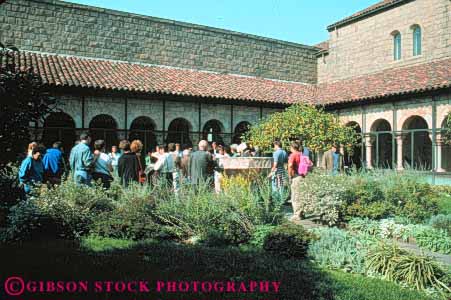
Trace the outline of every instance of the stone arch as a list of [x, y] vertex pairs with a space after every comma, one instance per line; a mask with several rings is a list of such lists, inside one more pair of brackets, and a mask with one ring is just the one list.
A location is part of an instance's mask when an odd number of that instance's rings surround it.
[[345, 124], [345, 126], [346, 126], [354, 128], [355, 131], [359, 136], [357, 143], [354, 147], [353, 146], [352, 152], [349, 152], [345, 149], [344, 155], [345, 165], [349, 167], [354, 168], [360, 169], [362, 166], [363, 159], [362, 154], [362, 131], [361, 127], [359, 123], [355, 121], [350, 121]]
[[190, 135], [191, 130], [192, 132], [192, 127], [191, 123], [187, 120], [183, 118], [177, 118], [173, 120], [172, 120], [169, 125], [166, 140], [167, 143], [179, 143], [183, 145], [192, 145], [192, 141]]
[[429, 133], [429, 127], [427, 122], [422, 116], [414, 115], [406, 119], [402, 125], [403, 133], [403, 161], [407, 167], [418, 169], [430, 170], [432, 166], [432, 142]]
[[64, 112], [52, 112], [45, 118], [43, 126], [43, 132], [42, 141], [45, 146], [49, 148], [52, 147], [53, 143], [57, 141], [62, 141], [65, 153], [68, 153], [75, 143], [76, 139], [77, 139], [75, 130], [76, 126], [74, 119], [68, 114]]
[[150, 151], [156, 148], [157, 140], [156, 136], [154, 132], [156, 127], [155, 122], [150, 118], [146, 116], [141, 116], [134, 119], [131, 124], [130, 127], [129, 137], [128, 137], [130, 141], [137, 140], [141, 140], [143, 144], [143, 149], [146, 151]]
[[232, 143], [239, 144], [241, 143], [242, 138], [241, 138], [243, 134], [247, 132], [251, 126], [251, 124], [250, 123], [246, 121], [241, 121], [243, 122], [238, 123], [235, 128], [234, 130], [234, 134], [232, 139]]
[[224, 126], [219, 120], [213, 119], [206, 122], [203, 127], [202, 134], [202, 138], [208, 141], [209, 142], [216, 142], [222, 145], [224, 141], [222, 135], [225, 131]]
[[118, 145], [117, 128], [117, 123], [115, 119], [111, 115], [105, 114], [101, 114], [93, 117], [89, 124], [89, 132], [93, 142], [96, 140], [100, 139], [105, 141], [105, 146], [108, 151], [114, 145]]
[[372, 149], [371, 156], [371, 161], [373, 166], [381, 168], [393, 168], [393, 137], [392, 128], [390, 122], [385, 119], [381, 118], [374, 121], [370, 129], [371, 143]]

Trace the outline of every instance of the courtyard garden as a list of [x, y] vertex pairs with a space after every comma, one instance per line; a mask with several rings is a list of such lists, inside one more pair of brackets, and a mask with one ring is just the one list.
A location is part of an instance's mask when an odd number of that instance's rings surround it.
[[[324, 226], [310, 229], [288, 222], [285, 217], [286, 203], [272, 200], [270, 185], [266, 178], [238, 176], [224, 178], [224, 190], [218, 195], [207, 185], [196, 191], [186, 185], [177, 197], [163, 185], [135, 185], [126, 190], [114, 183], [109, 191], [98, 186], [90, 188], [77, 186], [70, 179], [51, 190], [43, 185], [33, 200], [21, 201], [14, 200], [14, 169], [2, 175], [2, 183], [4, 190], [2, 211], [8, 213], [1, 235], [2, 279], [17, 273], [26, 278], [52, 279], [117, 280], [145, 279], [150, 281], [165, 280], [277, 280], [282, 283], [279, 293], [264, 296], [273, 299], [446, 299], [450, 297], [451, 275], [451, 263], [442, 263], [427, 254], [431, 252], [449, 254], [451, 249], [451, 217], [449, 188], [433, 186], [423, 182], [413, 173], [398, 174], [392, 171], [376, 171], [347, 175], [331, 176], [318, 172], [310, 174], [303, 183], [305, 210], [308, 218]], [[397, 246], [399, 241], [417, 244], [425, 253], [411, 252]], [[214, 294], [215, 298], [246, 298], [250, 295], [237, 294]], [[212, 295], [189, 294], [192, 299], [209, 299]], [[187, 294], [170, 294], [171, 298], [187, 298]], [[110, 294], [108, 299], [119, 299], [124, 294]], [[159, 294], [145, 294], [143, 299]]]

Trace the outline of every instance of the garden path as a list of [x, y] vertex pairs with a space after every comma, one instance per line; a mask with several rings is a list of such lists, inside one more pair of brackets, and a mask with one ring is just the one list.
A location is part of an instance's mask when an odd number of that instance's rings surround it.
[[[417, 254], [423, 254], [431, 256], [435, 258], [436, 260], [449, 266], [451, 266], [451, 255], [447, 255], [429, 251], [420, 249], [417, 245], [398, 241], [394, 241], [398, 246], [403, 249], [408, 250]], [[301, 224], [304, 228], [309, 229], [324, 227], [327, 227], [315, 222], [313, 218], [304, 219], [299, 221], [294, 221], [295, 224]], [[291, 206], [285, 206], [285, 216], [289, 219], [293, 215], [292, 213]]]

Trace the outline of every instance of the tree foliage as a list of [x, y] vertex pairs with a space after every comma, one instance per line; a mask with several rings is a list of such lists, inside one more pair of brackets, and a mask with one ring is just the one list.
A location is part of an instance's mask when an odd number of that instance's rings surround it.
[[51, 97], [40, 76], [34, 73], [32, 69], [19, 68], [13, 56], [17, 56], [18, 49], [11, 47], [6, 47], [0, 43], [0, 149], [2, 149], [2, 154], [0, 157], [0, 166], [17, 159], [17, 153], [23, 153], [27, 145], [30, 141], [30, 123], [37, 122], [50, 112], [54, 110], [55, 100]]
[[268, 151], [272, 148], [272, 144], [275, 139], [279, 139], [282, 142], [285, 149], [289, 148], [290, 141], [296, 139], [300, 139], [313, 151], [327, 150], [335, 143], [343, 145], [347, 150], [352, 151], [352, 147], [357, 143], [357, 135], [353, 127], [347, 126], [341, 124], [336, 116], [330, 113], [326, 113], [323, 108], [317, 108], [311, 105], [301, 104], [295, 104], [284, 111], [272, 114], [250, 129], [245, 136], [245, 140], [255, 146], [257, 146], [264, 151]]
[[441, 136], [442, 142], [446, 145], [451, 145], [451, 114], [449, 114], [446, 119], [443, 127], [441, 132]]

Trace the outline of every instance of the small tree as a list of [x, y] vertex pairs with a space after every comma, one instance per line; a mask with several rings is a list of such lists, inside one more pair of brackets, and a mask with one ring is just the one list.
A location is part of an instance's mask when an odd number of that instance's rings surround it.
[[271, 151], [273, 140], [278, 139], [282, 142], [284, 147], [288, 150], [290, 142], [295, 139], [302, 139], [311, 150], [316, 151], [326, 150], [330, 148], [332, 144], [337, 143], [343, 145], [350, 153], [357, 140], [357, 135], [353, 127], [346, 126], [341, 124], [335, 115], [326, 112], [321, 108], [316, 108], [311, 105], [301, 104], [297, 104], [291, 106], [282, 112], [272, 114], [249, 130], [245, 136], [245, 140], [256, 146], [260, 147], [264, 151]]
[[12, 161], [16, 161], [18, 154], [24, 152], [27, 144], [30, 142], [30, 123], [37, 122], [54, 109], [56, 102], [50, 95], [47, 88], [43, 85], [41, 77], [34, 73], [32, 69], [19, 68], [14, 57], [18, 55], [18, 49], [13, 47], [6, 47], [0, 43], [0, 145], [0, 149], [2, 149], [2, 154], [0, 157], [0, 167]]

